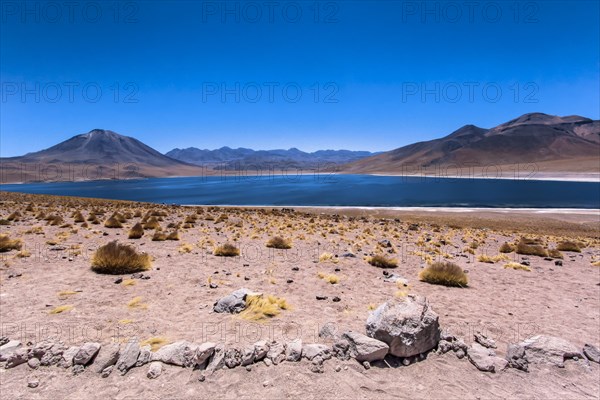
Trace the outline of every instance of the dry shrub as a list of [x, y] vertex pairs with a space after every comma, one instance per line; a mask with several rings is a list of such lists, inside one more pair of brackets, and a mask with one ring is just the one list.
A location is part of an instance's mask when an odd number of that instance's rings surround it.
[[49, 314], [58, 314], [69, 311], [74, 308], [73, 307], [72, 305], [61, 305], [63, 306], [58, 306], [53, 309], [50, 312], [49, 310]]
[[562, 251], [577, 252], [581, 252], [581, 250], [580, 243], [573, 241], [561, 241], [563, 242], [559, 242], [557, 246], [557, 250]]
[[167, 235], [166, 234], [161, 232], [158, 230], [156, 230], [152, 238], [152, 241], [164, 241], [167, 239]]
[[128, 234], [128, 238], [131, 239], [140, 239], [144, 234], [144, 230], [142, 225], [138, 222], [129, 230]]
[[530, 268], [526, 266], [519, 263], [513, 262], [511, 262], [504, 265], [504, 268], [507, 269], [521, 270], [530, 272], [531, 270]]
[[151, 230], [151, 229], [155, 230], [160, 229], [160, 225], [158, 221], [155, 217], [153, 217], [149, 219], [143, 224], [143, 228], [146, 230]]
[[177, 230], [175, 230], [167, 235], [166, 240], [171, 240], [176, 241], [180, 240], [180, 238], [179, 234]]
[[455, 264], [450, 262], [434, 262], [428, 266], [419, 273], [419, 279], [427, 283], [438, 284], [446, 286], [465, 287], [468, 285], [468, 278], [462, 269], [462, 268]]
[[77, 211], [74, 215], [74, 222], [77, 223], [81, 223], [85, 222], [85, 218], [84, 217], [80, 211]]
[[226, 243], [222, 245], [217, 247], [216, 247], [213, 253], [216, 256], [231, 257], [238, 256], [239, 254], [239, 249], [237, 248], [233, 245], [229, 243]]
[[499, 250], [500, 253], [510, 253], [514, 251], [514, 246], [506, 242], [502, 244]]
[[518, 244], [516, 250], [517, 254], [527, 255], [531, 255], [543, 257], [547, 257], [548, 255], [547, 251], [542, 245], [536, 244], [528, 244], [522, 239]]
[[557, 249], [549, 249], [548, 252], [548, 256], [557, 259], [562, 259], [564, 258], [562, 253]]
[[20, 250], [22, 246], [22, 240], [20, 239], [13, 239], [15, 240], [10, 239], [9, 235], [5, 234], [1, 234], [0, 237], [0, 252], [7, 252], [13, 250]]
[[333, 274], [327, 274], [320, 272], [317, 275], [319, 278], [324, 280], [329, 283], [334, 284], [336, 284], [340, 282], [340, 278], [337, 275]]
[[380, 268], [394, 268], [398, 267], [398, 265], [397, 260], [388, 258], [382, 255], [376, 255], [368, 259], [368, 263], [373, 266]]
[[179, 253], [191, 253], [191, 252], [193, 249], [194, 248], [192, 244], [187, 243], [183, 243], [178, 249]]
[[246, 297], [246, 307], [239, 315], [241, 318], [252, 321], [259, 321], [278, 316], [281, 310], [285, 310], [289, 308], [289, 306], [284, 298], [278, 298], [271, 295], [265, 296], [261, 294], [248, 294]]
[[132, 246], [120, 244], [116, 240], [98, 248], [92, 258], [92, 271], [103, 274], [126, 274], [145, 271], [151, 268], [151, 258], [148, 254], [142, 253], [138, 253]]
[[116, 218], [113, 216], [112, 216], [106, 220], [104, 224], [105, 227], [110, 228], [122, 228], [123, 226], [121, 222]]
[[323, 252], [319, 257], [319, 262], [331, 262], [336, 263], [339, 261], [333, 254], [328, 252]]
[[275, 236], [277, 237], [270, 238], [267, 242], [265, 246], [269, 248], [282, 249], [289, 249], [292, 247], [290, 241], [279, 236]]
[[166, 338], [162, 337], [153, 337], [140, 342], [140, 347], [143, 347], [148, 345], [151, 347], [151, 351], [154, 352], [158, 351], [161, 347], [165, 346], [168, 342]]
[[507, 256], [501, 254], [494, 256], [490, 256], [483, 254], [482, 254], [477, 257], [478, 262], [491, 263], [495, 263], [499, 261], [503, 261], [507, 259]]

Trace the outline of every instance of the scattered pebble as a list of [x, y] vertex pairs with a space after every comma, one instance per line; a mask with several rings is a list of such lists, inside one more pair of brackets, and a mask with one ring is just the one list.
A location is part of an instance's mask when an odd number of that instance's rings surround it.
[[30, 380], [28, 383], [28, 387], [31, 388], [37, 388], [39, 385], [39, 380]]

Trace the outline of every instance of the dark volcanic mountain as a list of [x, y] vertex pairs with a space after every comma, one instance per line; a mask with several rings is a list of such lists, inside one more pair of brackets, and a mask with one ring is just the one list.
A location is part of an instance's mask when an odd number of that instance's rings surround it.
[[596, 172], [600, 169], [600, 121], [577, 116], [560, 117], [539, 113], [531, 113], [520, 117], [490, 129], [479, 128], [473, 125], [467, 125], [443, 138], [409, 145], [352, 163], [344, 167], [344, 172], [355, 173], [401, 173], [418, 167], [428, 169], [438, 166], [467, 165], [485, 166], [535, 163], [543, 170], [551, 171]]
[[[86, 176], [81, 176], [81, 168], [90, 166], [101, 167], [105, 170], [99, 178], [148, 177], [153, 177], [179, 175], [201, 175], [201, 168], [171, 158], [164, 155], [134, 138], [120, 135], [109, 130], [95, 129], [87, 133], [78, 135], [47, 149], [36, 152], [29, 153], [23, 156], [0, 159], [3, 168], [3, 181], [44, 180], [44, 176], [40, 176], [39, 169], [60, 168], [60, 173], [54, 172], [45, 175], [61, 176], [58, 180], [67, 179], [70, 175], [71, 179], [87, 179], [91, 174], [86, 171]], [[73, 171], [73, 166], [80, 166], [77, 171]], [[96, 171], [93, 176], [99, 176]]]
[[255, 150], [244, 148], [233, 149], [228, 147], [224, 147], [214, 150], [205, 150], [192, 147], [184, 149], [174, 149], [165, 154], [168, 156], [192, 164], [208, 166], [217, 169], [231, 170], [239, 168], [286, 168], [291, 167], [305, 169], [309, 169], [337, 164], [344, 164], [377, 154], [365, 151], [333, 150], [321, 150], [311, 153], [304, 152], [294, 148], [287, 150]]

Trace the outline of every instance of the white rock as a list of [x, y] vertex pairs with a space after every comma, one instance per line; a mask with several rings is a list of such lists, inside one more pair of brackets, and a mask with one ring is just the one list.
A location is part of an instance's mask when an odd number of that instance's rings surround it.
[[158, 361], [153, 361], [155, 362], [151, 362], [147, 373], [147, 377], [150, 379], [155, 379], [161, 375], [162, 373], [163, 368], [162, 363]]
[[300, 339], [295, 339], [287, 344], [285, 352], [286, 356], [286, 360], [292, 362], [300, 361], [302, 354], [302, 340]]
[[371, 362], [384, 359], [388, 352], [389, 347], [386, 343], [359, 333], [351, 331], [343, 333], [342, 338], [348, 341], [349, 345], [349, 352], [351, 356], [360, 362], [366, 361]]
[[302, 356], [311, 361], [314, 357], [319, 356], [323, 359], [327, 359], [331, 358], [331, 352], [329, 346], [322, 344], [304, 344], [302, 351]]

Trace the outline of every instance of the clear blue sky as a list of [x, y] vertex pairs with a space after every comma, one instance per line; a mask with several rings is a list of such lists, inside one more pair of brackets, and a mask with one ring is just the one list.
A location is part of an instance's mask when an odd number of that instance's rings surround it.
[[[317, 12], [312, 1], [246, 2], [169, 1], [81, 2], [24, 2], [2, 1], [1, 6], [0, 101], [1, 156], [14, 156], [48, 147], [72, 136], [99, 127], [137, 138], [163, 152], [178, 147], [216, 148], [224, 146], [264, 149], [297, 147], [309, 151], [320, 149], [387, 150], [417, 141], [439, 137], [469, 123], [488, 128], [525, 113], [536, 111], [560, 115], [578, 114], [600, 120], [600, 9], [597, 1], [472, 2], [370, 1], [320, 1]], [[298, 89], [302, 97], [294, 102]]]

